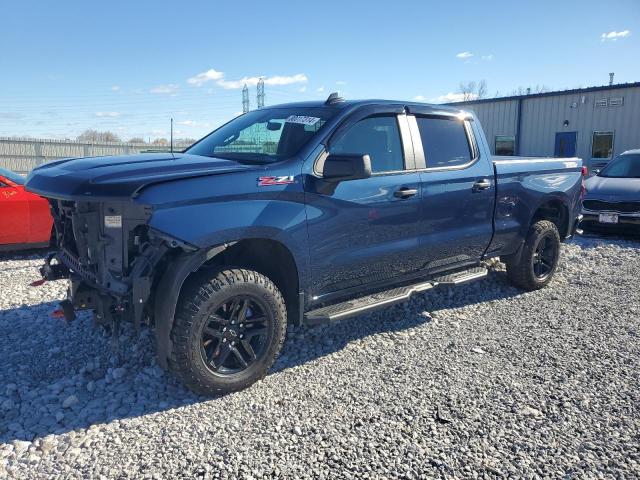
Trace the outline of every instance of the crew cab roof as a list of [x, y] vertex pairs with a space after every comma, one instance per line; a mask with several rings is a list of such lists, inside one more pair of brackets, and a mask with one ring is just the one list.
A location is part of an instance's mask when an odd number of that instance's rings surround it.
[[365, 106], [384, 105], [403, 105], [409, 107], [419, 107], [422, 109], [432, 110], [434, 113], [439, 112], [448, 112], [455, 114], [462, 112], [463, 109], [444, 105], [423, 103], [412, 101], [373, 99], [364, 99], [360, 100], [344, 100], [328, 104], [323, 101], [312, 101], [296, 102], [273, 105], [268, 108], [301, 108], [328, 107], [342, 110]]

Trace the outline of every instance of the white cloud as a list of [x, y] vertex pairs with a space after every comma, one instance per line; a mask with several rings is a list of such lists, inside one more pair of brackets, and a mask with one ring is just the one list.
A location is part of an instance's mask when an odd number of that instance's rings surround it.
[[620, 38], [625, 38], [630, 36], [631, 32], [629, 30], [626, 30], [622, 31], [612, 31], [607, 33], [603, 33], [601, 36], [601, 41], [605, 42], [606, 41], [616, 41]]
[[95, 116], [100, 117], [119, 117], [120, 115], [120, 113], [115, 111], [104, 112], [100, 111], [95, 113]]
[[305, 86], [304, 86], [300, 88], [299, 91], [300, 92], [302, 93], [306, 92], [307, 87]]
[[477, 94], [471, 93], [467, 94], [450, 92], [449, 93], [430, 99], [431, 103], [445, 103], [458, 102], [468, 100], [472, 100], [477, 98]]
[[224, 73], [217, 71], [214, 69], [210, 69], [205, 72], [200, 73], [188, 79], [187, 81], [190, 85], [199, 86], [210, 81], [215, 81], [220, 80], [224, 77]]
[[196, 127], [209, 128], [211, 124], [207, 123], [204, 123], [193, 120], [182, 120], [184, 121], [180, 121], [174, 122], [178, 125], [180, 125], [188, 127]]
[[111, 90], [115, 92], [120, 90], [122, 88], [118, 85], [115, 85], [111, 87]]
[[321, 93], [324, 92], [325, 88], [324, 86], [320, 86], [322, 87], [318, 87], [316, 90], [317, 93]]
[[473, 57], [473, 53], [466, 51], [459, 53], [456, 56], [457, 58], [462, 59], [467, 59], [471, 57]]
[[485, 55], [481, 56], [482, 61], [483, 60], [490, 61], [493, 59], [493, 54], [488, 54], [490, 55]]
[[256, 86], [261, 78], [263, 79], [265, 85], [279, 86], [300, 83], [305, 83], [308, 81], [308, 77], [303, 74], [296, 74], [291, 76], [253, 77], [246, 77], [236, 80], [226, 80], [223, 78], [219, 79], [216, 83], [225, 89], [239, 89], [244, 87], [244, 85], [251, 86]]
[[414, 99], [412, 100], [422, 102], [426, 100], [426, 99], [427, 98], [422, 95], [418, 95], [412, 98]]
[[337, 84], [335, 85], [340, 85], [342, 86], [347, 85], [347, 82], [342, 80], [341, 80], [334, 82]]
[[151, 89], [149, 93], [158, 94], [164, 94], [175, 95], [178, 89], [179, 89], [179, 85], [175, 84], [167, 84], [165, 85], [160, 85]]

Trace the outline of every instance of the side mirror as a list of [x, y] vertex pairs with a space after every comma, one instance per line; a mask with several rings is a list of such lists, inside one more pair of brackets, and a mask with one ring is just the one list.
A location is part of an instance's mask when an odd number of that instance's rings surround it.
[[371, 176], [371, 163], [369, 155], [331, 154], [325, 158], [322, 168], [322, 177], [327, 181], [331, 181], [335, 182], [347, 180], [363, 179]]

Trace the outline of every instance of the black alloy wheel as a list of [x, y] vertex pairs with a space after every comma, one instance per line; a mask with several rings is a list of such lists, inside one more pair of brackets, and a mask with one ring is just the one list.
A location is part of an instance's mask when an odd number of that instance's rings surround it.
[[219, 270], [205, 269], [189, 277], [181, 291], [172, 327], [170, 332], [171, 350], [167, 359], [171, 371], [194, 392], [206, 395], [218, 395], [243, 389], [263, 378], [276, 360], [284, 342], [287, 325], [287, 308], [281, 292], [269, 278], [259, 272], [235, 267], [223, 267]]
[[551, 274], [555, 268], [558, 254], [558, 245], [553, 237], [551, 231], [539, 239], [532, 258], [533, 273], [539, 280], [543, 280]]
[[556, 270], [560, 256], [560, 236], [557, 226], [549, 220], [539, 220], [530, 227], [520, 252], [514, 255], [508, 256], [503, 259], [506, 265], [508, 278], [515, 286], [529, 291], [541, 288], [550, 282]]
[[268, 344], [269, 324], [271, 320], [268, 311], [259, 298], [249, 295], [239, 295], [226, 300], [216, 307], [203, 325], [201, 339], [201, 351], [203, 359], [212, 372], [221, 375], [232, 375], [242, 371], [262, 357]]

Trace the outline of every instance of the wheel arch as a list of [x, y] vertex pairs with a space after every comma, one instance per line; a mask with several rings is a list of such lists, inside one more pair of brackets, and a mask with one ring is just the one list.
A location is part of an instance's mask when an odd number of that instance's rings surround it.
[[548, 220], [555, 224], [562, 240], [569, 236], [571, 232], [570, 217], [570, 211], [567, 203], [567, 199], [558, 195], [547, 198], [540, 203], [535, 210], [527, 228], [527, 230], [538, 221], [543, 220]]
[[285, 300], [289, 322], [300, 324], [302, 317], [303, 299], [301, 293], [299, 264], [291, 250], [284, 243], [272, 238], [247, 238], [241, 240], [231, 241], [205, 249], [200, 249], [195, 252], [180, 252], [169, 259], [162, 275], [157, 283], [154, 306], [155, 332], [159, 365], [166, 369], [168, 365], [167, 360], [172, 348], [170, 335], [179, 298], [185, 284], [191, 277], [204, 269], [212, 269], [224, 266], [231, 266], [255, 270], [271, 279], [281, 292]]

